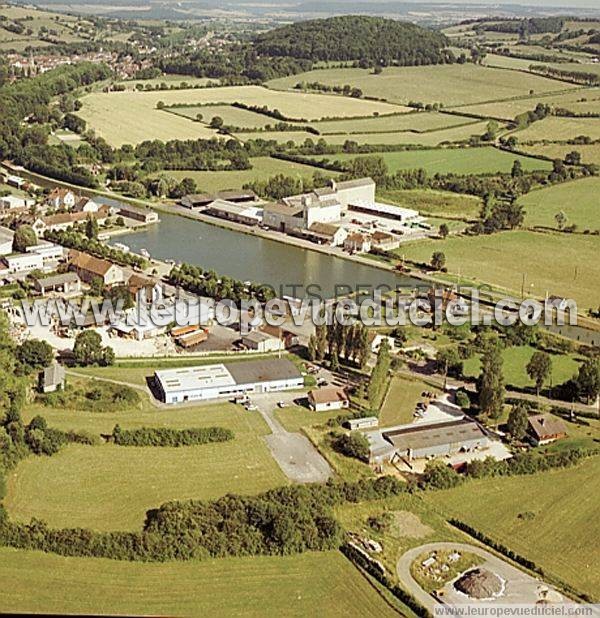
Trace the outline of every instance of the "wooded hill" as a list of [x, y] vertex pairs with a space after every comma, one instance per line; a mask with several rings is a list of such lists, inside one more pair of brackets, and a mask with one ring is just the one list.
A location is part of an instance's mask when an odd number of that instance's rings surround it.
[[276, 28], [258, 36], [253, 49], [262, 55], [283, 56], [314, 61], [362, 61], [372, 65], [407, 65], [436, 64], [446, 62], [450, 56], [444, 49], [448, 42], [443, 34], [408, 23], [378, 17], [358, 16], [339, 16], [326, 19], [311, 20]]

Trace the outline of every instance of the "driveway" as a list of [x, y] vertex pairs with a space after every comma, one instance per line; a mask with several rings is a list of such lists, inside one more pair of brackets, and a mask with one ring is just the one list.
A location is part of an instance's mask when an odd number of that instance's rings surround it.
[[411, 549], [401, 556], [397, 564], [397, 572], [401, 585], [424, 606], [431, 612], [441, 604], [421, 588], [410, 572], [410, 567], [415, 559], [425, 553], [430, 553], [437, 550], [455, 550], [472, 553], [483, 558], [484, 562], [480, 565], [499, 576], [505, 583], [504, 594], [495, 600], [477, 601], [462, 594], [449, 585], [444, 586], [445, 604], [450, 606], [480, 603], [485, 605], [506, 604], [537, 604], [547, 593], [549, 598], [571, 604], [571, 600], [563, 597], [557, 590], [524, 572], [497, 556], [480, 547], [464, 543], [439, 542], [424, 545]]
[[274, 414], [278, 401], [285, 401], [290, 404], [294, 398], [298, 397], [298, 393], [279, 392], [251, 396], [251, 400], [257, 407], [272, 433], [265, 437], [268, 446], [271, 453], [284, 473], [291, 481], [299, 483], [326, 482], [332, 474], [332, 470], [327, 462], [306, 436], [295, 432], [289, 432], [279, 423]]

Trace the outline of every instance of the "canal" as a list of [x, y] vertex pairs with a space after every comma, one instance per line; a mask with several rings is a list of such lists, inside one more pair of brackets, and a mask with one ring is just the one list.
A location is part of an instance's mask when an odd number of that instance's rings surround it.
[[392, 287], [414, 285], [416, 280], [374, 267], [294, 246], [175, 215], [160, 213], [161, 223], [142, 230], [111, 238], [109, 244], [124, 243], [137, 253], [144, 248], [154, 257], [161, 260], [171, 259], [196, 265], [236, 279], [273, 285], [279, 293], [300, 297], [305, 296], [308, 290], [329, 297], [349, 292], [342, 286], [349, 286], [354, 290], [359, 286], [373, 286], [386, 285]]

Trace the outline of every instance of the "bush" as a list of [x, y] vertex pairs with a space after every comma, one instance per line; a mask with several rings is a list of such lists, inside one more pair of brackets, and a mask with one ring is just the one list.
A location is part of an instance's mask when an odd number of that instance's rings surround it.
[[346, 456], [355, 458], [365, 462], [369, 462], [370, 449], [368, 440], [362, 433], [356, 432], [352, 432], [349, 434], [340, 434], [334, 435], [332, 442], [332, 447], [338, 452]]
[[458, 390], [456, 393], [456, 404], [463, 409], [468, 409], [471, 405], [470, 399], [467, 393], [463, 390]]
[[164, 446], [175, 447], [196, 445], [214, 442], [222, 442], [232, 440], [235, 436], [231, 430], [220, 427], [195, 428], [179, 430], [167, 428], [155, 428], [143, 427], [138, 429], [126, 430], [121, 429], [119, 425], [115, 425], [112, 435], [115, 444], [123, 446]]

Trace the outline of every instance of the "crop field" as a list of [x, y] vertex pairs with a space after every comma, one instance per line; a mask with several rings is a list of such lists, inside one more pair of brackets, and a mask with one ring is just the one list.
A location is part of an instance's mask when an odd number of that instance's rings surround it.
[[226, 126], [256, 129], [264, 128], [268, 125], [273, 125], [279, 121], [265, 115], [224, 104], [224, 105], [195, 106], [169, 109], [169, 112], [194, 120], [196, 119], [198, 114], [202, 114], [202, 122], [208, 124], [213, 117], [217, 116], [222, 118]]
[[[342, 144], [348, 140], [363, 144], [382, 144], [386, 145], [403, 144], [414, 144], [433, 147], [446, 142], [454, 142], [467, 140], [473, 136], [481, 136], [487, 129], [487, 120], [438, 130], [419, 133], [408, 131], [402, 132], [347, 134], [324, 136], [325, 141], [331, 144]], [[314, 140], [319, 137], [308, 135]]]
[[270, 81], [268, 85], [273, 88], [286, 89], [293, 88], [298, 82], [318, 82], [333, 86], [349, 84], [362, 90], [365, 95], [381, 98], [395, 103], [406, 104], [411, 101], [430, 103], [440, 102], [448, 106], [498, 100], [529, 95], [531, 90], [535, 95], [569, 88], [569, 84], [565, 84], [547, 78], [515, 71], [485, 67], [469, 63], [467, 64], [437, 65], [413, 67], [386, 67], [381, 74], [375, 75], [370, 69], [334, 69], [316, 70]]
[[[185, 177], [190, 177], [195, 180], [200, 191], [211, 192], [227, 189], [238, 189], [248, 182], [258, 180], [266, 180], [272, 176], [279, 174], [304, 178], [310, 178], [317, 171], [316, 167], [291, 162], [267, 157], [258, 157], [252, 159], [253, 168], [249, 170], [221, 171], [200, 171], [184, 170], [178, 171], [166, 170], [162, 173], [173, 177], [179, 180]], [[337, 172], [324, 172], [328, 175], [335, 176]]]
[[187, 104], [226, 103], [237, 101], [251, 105], [265, 105], [271, 109], [277, 109], [287, 117], [294, 118], [318, 119], [341, 116], [367, 116], [376, 112], [383, 114], [396, 112], [399, 108], [390, 104], [330, 95], [272, 91], [259, 86], [242, 86], [238, 87], [208, 88], [160, 91], [93, 93], [82, 98], [83, 107], [78, 113], [93, 128], [112, 144], [137, 143], [146, 139], [176, 139], [210, 137], [215, 134], [200, 123], [193, 123], [185, 118], [155, 109], [160, 100], [167, 106], [183, 103]]
[[[331, 159], [345, 161], [364, 156], [378, 156], [383, 158], [387, 165], [390, 172], [405, 169], [423, 168], [431, 175], [438, 173], [473, 174], [482, 174], [496, 172], [510, 172], [515, 160], [519, 160], [524, 170], [550, 170], [553, 165], [549, 162], [513, 154], [491, 147], [482, 147], [478, 148], [466, 148], [419, 150], [377, 153], [366, 155], [342, 154], [331, 155]], [[323, 157], [312, 157], [316, 160]]]
[[441, 240], [405, 244], [397, 252], [403, 254], [406, 258], [429, 263], [433, 251], [442, 251], [446, 255], [448, 272], [459, 273], [464, 277], [473, 278], [486, 283], [503, 287], [516, 293], [520, 291], [524, 275], [526, 295], [544, 298], [547, 293], [575, 299], [581, 309], [598, 306], [597, 283], [600, 273], [600, 265], [597, 259], [598, 237], [561, 234], [542, 234], [524, 231], [510, 231], [489, 236], [469, 237], [454, 237]]
[[526, 211], [525, 225], [532, 226], [543, 226], [558, 228], [555, 217], [558, 212], [564, 212], [567, 218], [566, 225], [576, 224], [579, 231], [588, 230], [600, 230], [600, 203], [598, 197], [600, 193], [600, 177], [590, 177], [533, 191], [519, 199]]
[[428, 493], [426, 499], [451, 516], [455, 516], [535, 562], [545, 570], [581, 590], [596, 596], [600, 587], [600, 572], [597, 567], [597, 558], [600, 551], [600, 520], [597, 516], [597, 497], [600, 490], [600, 458], [594, 457], [571, 469], [539, 473], [534, 475], [469, 481], [456, 489]]
[[[536, 349], [528, 346], [516, 346], [504, 349], [502, 355], [504, 363], [503, 370], [506, 384], [517, 388], [529, 387], [534, 388], [536, 383], [527, 376], [526, 367]], [[552, 354], [552, 370], [549, 382], [555, 386], [561, 384], [571, 378], [578, 371], [579, 363], [573, 357], [565, 355], [558, 355]], [[481, 364], [479, 356], [473, 356], [463, 362], [463, 371], [466, 377], [477, 377], [481, 370]]]
[[552, 159], [564, 159], [565, 155], [571, 152], [576, 151], [581, 154], [581, 159], [583, 163], [600, 165], [600, 143], [585, 145], [581, 145], [545, 143], [540, 142], [532, 145], [519, 145], [519, 149], [529, 153], [548, 157]]
[[374, 117], [343, 120], [320, 121], [311, 125], [324, 135], [339, 133], [367, 133], [371, 132], [382, 133], [400, 131], [412, 131], [419, 132], [432, 131], [477, 122], [477, 120], [469, 118], [434, 112], [411, 112], [413, 113], [397, 114]]
[[415, 189], [413, 190], [401, 190], [381, 191], [378, 195], [383, 201], [397, 204], [407, 208], [417, 209], [424, 214], [442, 217], [457, 217], [471, 219], [476, 218], [480, 211], [482, 202], [476, 196], [463, 195], [449, 192], [424, 189]]
[[228, 442], [186, 447], [127, 447], [105, 444], [98, 446], [70, 445], [51, 458], [31, 457], [23, 461], [10, 475], [5, 505], [11, 516], [18, 520], [27, 521], [32, 517], [44, 519], [52, 526], [84, 526], [99, 530], [136, 529], [142, 525], [147, 510], [173, 499], [213, 499], [229, 492], [252, 494], [286, 484], [286, 479], [270, 454], [262, 436], [269, 432], [262, 419], [232, 404], [176, 410], [111, 413], [89, 413], [44, 409], [43, 413], [51, 426], [80, 429], [109, 434], [116, 423], [125, 428], [133, 426], [163, 426], [178, 427], [221, 426], [234, 430], [235, 438]]
[[540, 121], [535, 122], [526, 128], [512, 133], [520, 142], [551, 140], [561, 141], [571, 139], [580, 136], [588, 136], [593, 140], [600, 139], [600, 119], [596, 118], [577, 118], [549, 116]]
[[8, 612], [71, 614], [107, 614], [193, 616], [248, 616], [257, 617], [266, 615], [302, 616], [313, 615], [336, 616], [358, 612], [362, 617], [385, 618], [396, 615], [351, 563], [339, 552], [308, 553], [294, 556], [227, 558], [199, 562], [139, 563], [90, 558], [68, 558], [42, 552], [1, 548], [0, 553], [0, 577], [12, 585], [3, 587], [0, 593], [3, 611]]

